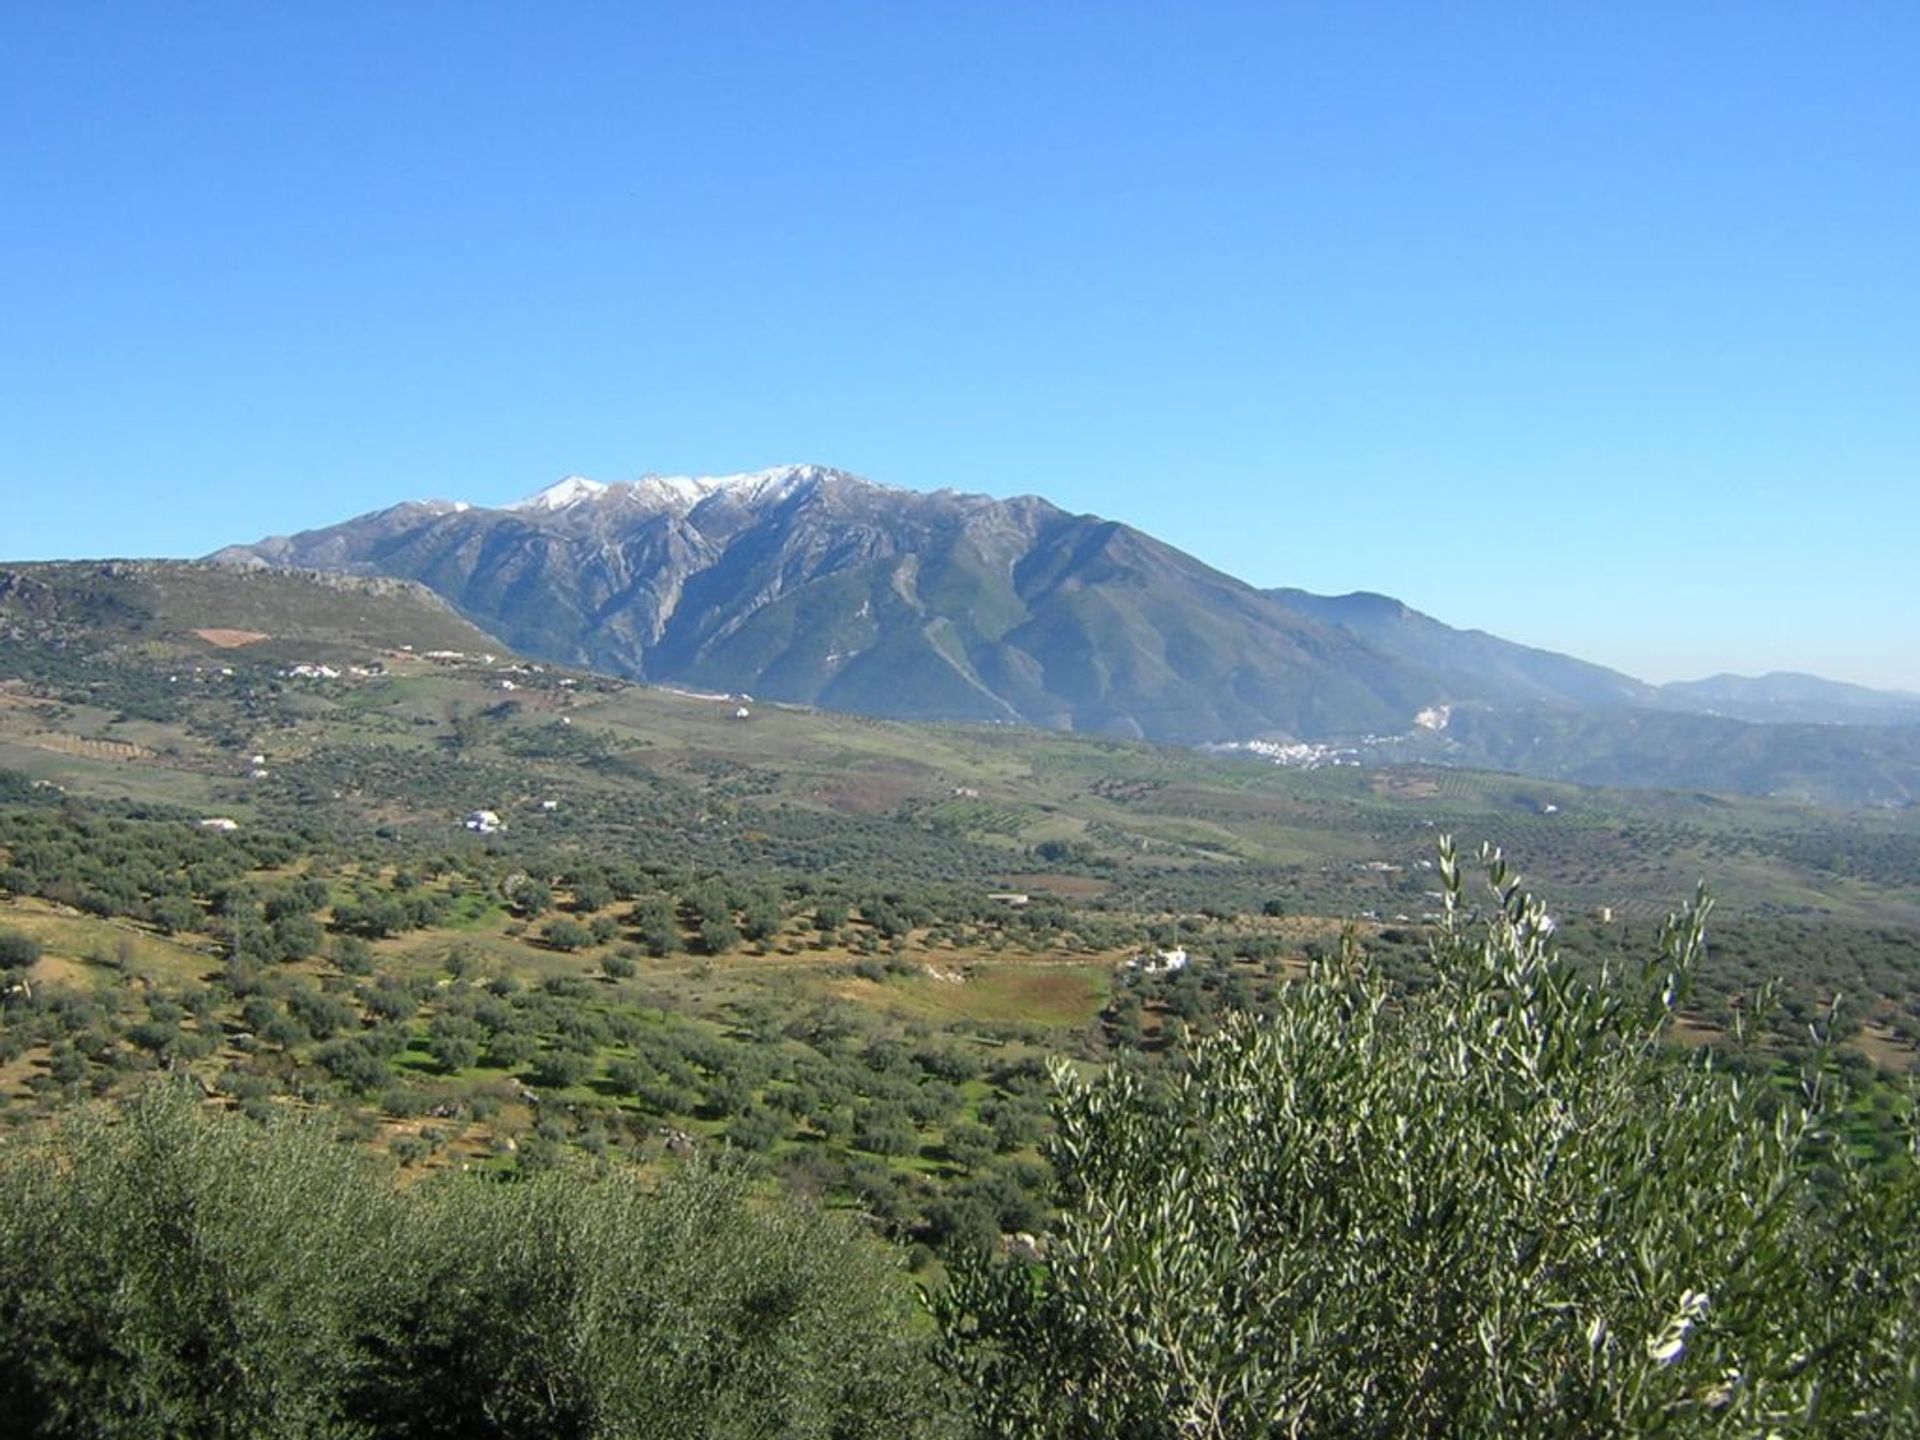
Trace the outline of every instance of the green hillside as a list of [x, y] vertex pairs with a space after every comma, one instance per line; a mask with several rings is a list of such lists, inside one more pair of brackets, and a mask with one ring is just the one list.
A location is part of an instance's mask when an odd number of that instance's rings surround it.
[[[745, 1214], [774, 1195], [811, 1197], [902, 1250], [925, 1282], [1048, 1231], [1057, 1199], [1050, 1062], [1087, 1075], [1167, 1077], [1245, 1014], [1277, 1013], [1305, 977], [1358, 943], [1378, 984], [1425, 993], [1445, 881], [1435, 868], [1440, 836], [1502, 844], [1553, 903], [1558, 950], [1588, 975], [1647, 951], [1662, 916], [1704, 876], [1719, 896], [1713, 944], [1671, 1033], [1745, 1075], [1784, 1077], [1813, 1058], [1846, 1077], [1848, 1152], [1876, 1166], [1892, 1155], [1907, 1106], [1897, 1083], [1920, 1045], [1920, 822], [1911, 811], [1844, 812], [1694, 793], [1604, 789], [1436, 767], [1285, 769], [1254, 760], [1000, 724], [916, 725], [614, 681], [509, 655], [412, 586], [147, 564], [10, 568], [0, 582], [0, 1130], [37, 1138], [89, 1097], [135, 1096], [170, 1074], [214, 1107], [257, 1120], [320, 1115], [409, 1180], [435, 1170], [532, 1181], [525, 1204], [573, 1192], [543, 1174], [677, 1177], [724, 1156]], [[1752, 1002], [1776, 976], [1785, 982], [1770, 1010]], [[101, 1243], [143, 1244], [137, 1225]]]
[[[1838, 993], [1843, 1031], [1862, 1063], [1904, 1069], [1920, 1036], [1920, 823], [1911, 812], [1850, 813], [1689, 793], [1615, 790], [1432, 767], [1291, 769], [1171, 748], [995, 724], [922, 726], [619, 682], [508, 656], [415, 587], [144, 563], [9, 569], [0, 607], [0, 926], [33, 943], [31, 1011], [8, 1011], [0, 1115], [24, 1122], [82, 1092], [125, 1088], [156, 1068], [185, 1069], [243, 1108], [324, 1098], [410, 1164], [519, 1168], [578, 1144], [659, 1163], [679, 1145], [726, 1141], [760, 1156], [767, 1172], [882, 1215], [889, 1232], [926, 1241], [1038, 1223], [1044, 1057], [1174, 1054], [1228, 1010], [1262, 1005], [1352, 926], [1393, 974], [1415, 979], [1440, 896], [1432, 858], [1439, 835], [1502, 844], [1560, 908], [1567, 950], [1596, 960], [1632, 946], [1704, 877], [1719, 896], [1718, 950], [1687, 1013], [1699, 1037], [1724, 1036], [1742, 997], [1776, 973], [1790, 981], [1765, 1043], [1792, 1048]], [[1154, 976], [1129, 962], [1176, 946], [1199, 958], [1185, 971]]]

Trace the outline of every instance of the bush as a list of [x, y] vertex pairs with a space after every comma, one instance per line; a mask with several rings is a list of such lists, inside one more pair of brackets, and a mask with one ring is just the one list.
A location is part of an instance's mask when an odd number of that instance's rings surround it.
[[429, 1040], [429, 1053], [443, 1073], [452, 1073], [471, 1068], [478, 1063], [482, 1052], [479, 1041], [475, 1038], [460, 1034], [435, 1034]]
[[1186, 1072], [1162, 1086], [1127, 1068], [1087, 1082], [1059, 1069], [1055, 1147], [1062, 1213], [1042, 1268], [957, 1256], [951, 1286], [937, 1302], [950, 1365], [969, 1385], [983, 1429], [997, 1436], [1370, 1435], [1913, 1434], [1920, 1425], [1920, 1189], [1910, 1155], [1892, 1179], [1872, 1179], [1834, 1139], [1839, 1110], [1826, 1075], [1785, 1100], [1666, 1045], [1667, 1026], [1702, 953], [1703, 906], [1675, 920], [1639, 982], [1583, 978], [1554, 955], [1549, 918], [1490, 854], [1491, 917], [1477, 928], [1465, 923], [1457, 865], [1442, 847], [1446, 919], [1433, 945], [1433, 984], [1415, 994], [1396, 990], [1349, 949], [1281, 993], [1270, 1022], [1235, 1014], [1192, 1048]]
[[201, 1110], [186, 1093], [167, 1085], [125, 1108], [77, 1111], [43, 1141], [0, 1141], [0, 1408], [11, 1436], [167, 1440], [177, 1436], [463, 1440], [467, 1437], [860, 1440], [949, 1434], [905, 1278], [870, 1239], [808, 1208], [755, 1205], [742, 1173], [694, 1162], [654, 1187], [630, 1173], [562, 1170], [507, 1185], [444, 1175], [396, 1191], [389, 1170], [312, 1122], [257, 1123]]
[[550, 948], [565, 952], [579, 951], [594, 942], [591, 932], [577, 920], [561, 917], [547, 922], [540, 931], [542, 942]]
[[163, 933], [170, 935], [194, 929], [201, 923], [201, 912], [189, 897], [179, 895], [161, 895], [152, 900], [147, 907], [150, 920]]
[[362, 1037], [330, 1041], [318, 1050], [315, 1059], [334, 1078], [362, 1093], [372, 1093], [387, 1084], [391, 1077], [386, 1060]]
[[377, 1372], [365, 1411], [382, 1436], [653, 1437], [668, 1440], [926, 1436], [940, 1424], [940, 1410], [923, 1353], [912, 1335], [910, 1292], [892, 1263], [844, 1227], [801, 1206], [755, 1207], [742, 1173], [695, 1164], [653, 1189], [623, 1171], [591, 1179], [565, 1170], [508, 1186], [438, 1183], [422, 1188], [405, 1263], [389, 1276], [378, 1344], [393, 1357]]
[[616, 952], [603, 957], [600, 962], [603, 973], [610, 979], [621, 980], [632, 978], [637, 973], [637, 963], [630, 954]]
[[24, 969], [36, 964], [42, 953], [42, 945], [37, 939], [25, 933], [9, 929], [0, 931], [0, 969]]
[[532, 1076], [533, 1083], [543, 1088], [564, 1089], [576, 1086], [584, 1082], [594, 1069], [594, 1057], [582, 1051], [564, 1047], [550, 1047], [541, 1051], [535, 1059]]
[[354, 1371], [351, 1312], [355, 1298], [386, 1266], [395, 1217], [391, 1191], [318, 1126], [283, 1125], [264, 1130], [238, 1118], [211, 1122], [184, 1096], [165, 1086], [121, 1111], [74, 1111], [45, 1146], [11, 1140], [0, 1170], [0, 1408], [13, 1435], [139, 1437], [333, 1434], [338, 1401]]

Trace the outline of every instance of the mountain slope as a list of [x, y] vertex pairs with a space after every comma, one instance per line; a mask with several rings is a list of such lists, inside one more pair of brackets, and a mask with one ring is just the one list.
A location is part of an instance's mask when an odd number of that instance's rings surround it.
[[720, 479], [659, 478], [606, 486], [574, 478], [507, 509], [413, 502], [321, 530], [220, 551], [221, 562], [329, 568], [418, 579], [521, 651], [619, 673], [894, 717], [1004, 720], [1181, 742], [1254, 734], [1321, 735], [1406, 727], [1421, 707], [1461, 697], [1427, 673], [1124, 525], [1063, 511], [1041, 499], [898, 491], [821, 467], [800, 466]]
[[415, 501], [312, 532], [229, 548], [214, 558], [230, 566], [320, 569], [418, 580], [518, 652], [625, 676], [891, 718], [999, 721], [1178, 743], [1279, 739], [1354, 742], [1368, 755], [1498, 767], [1595, 783], [1670, 785], [1882, 805], [1914, 803], [1918, 729], [1756, 725], [1703, 710], [1798, 722], [1845, 712], [1862, 721], [1903, 719], [1903, 699], [1792, 677], [1656, 689], [1613, 670], [1444, 624], [1383, 595], [1260, 591], [1126, 525], [1064, 511], [1042, 499], [900, 491], [822, 467], [793, 466], [729, 478], [652, 477], [610, 485], [572, 477], [509, 508]]
[[218, 652], [326, 658], [341, 650], [401, 649], [479, 652], [506, 648], [458, 614], [427, 587], [398, 580], [317, 572], [264, 576], [203, 562], [110, 560], [0, 564], [0, 643], [94, 656], [115, 646], [150, 657]]
[[1367, 592], [1325, 597], [1296, 589], [1275, 589], [1264, 592], [1292, 610], [1358, 636], [1382, 652], [1433, 673], [1459, 693], [1490, 695], [1507, 704], [1617, 705], [1654, 703], [1657, 690], [1625, 674], [1567, 656], [1506, 641], [1483, 631], [1455, 629], [1388, 596]]

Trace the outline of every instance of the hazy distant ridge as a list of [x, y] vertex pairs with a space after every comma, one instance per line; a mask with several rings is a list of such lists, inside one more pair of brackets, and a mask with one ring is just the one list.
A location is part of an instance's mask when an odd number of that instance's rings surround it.
[[1762, 723], [1896, 725], [1920, 723], [1920, 695], [1875, 689], [1793, 672], [1772, 672], [1757, 678], [1723, 674], [1696, 681], [1673, 682], [1660, 687], [1660, 702], [1668, 707]]

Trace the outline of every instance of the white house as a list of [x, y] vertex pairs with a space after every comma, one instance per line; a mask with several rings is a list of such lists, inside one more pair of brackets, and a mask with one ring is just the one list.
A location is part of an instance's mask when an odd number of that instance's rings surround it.
[[1128, 961], [1128, 968], [1135, 969], [1147, 974], [1163, 974], [1185, 969], [1191, 960], [1188, 953], [1182, 946], [1166, 950], [1156, 950], [1150, 955], [1137, 956]]
[[478, 809], [467, 815], [462, 823], [470, 831], [483, 834], [496, 833], [501, 827], [501, 820], [496, 812], [486, 809]]

